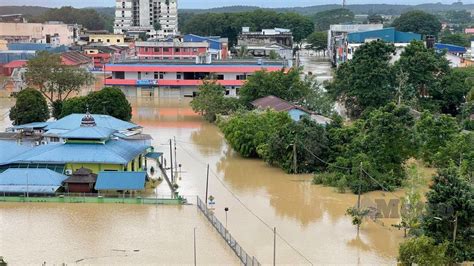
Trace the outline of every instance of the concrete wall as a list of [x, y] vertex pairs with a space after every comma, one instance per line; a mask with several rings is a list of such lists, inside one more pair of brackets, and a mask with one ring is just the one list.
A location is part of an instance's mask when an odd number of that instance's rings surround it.
[[30, 40], [42, 40], [46, 38], [46, 35], [54, 36], [55, 34], [59, 35], [59, 45], [71, 45], [74, 41], [74, 27], [66, 24], [52, 24], [44, 23], [46, 24], [36, 23], [0, 23], [0, 36], [9, 36], [24, 37]]

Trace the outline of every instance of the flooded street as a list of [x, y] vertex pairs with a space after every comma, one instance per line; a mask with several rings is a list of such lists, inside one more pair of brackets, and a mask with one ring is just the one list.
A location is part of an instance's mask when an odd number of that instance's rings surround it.
[[[190, 98], [170, 99], [131, 98], [134, 122], [144, 127], [144, 132], [152, 135], [155, 148], [169, 159], [169, 140], [176, 137], [177, 151], [177, 162], [182, 165], [178, 180], [179, 192], [194, 203], [197, 195], [204, 199], [206, 182], [206, 165], [210, 164], [209, 194], [215, 197], [215, 213], [223, 223], [227, 220], [229, 230], [243, 248], [263, 264], [271, 264], [273, 260], [273, 227], [277, 230], [276, 264], [395, 264], [399, 244], [404, 234], [391, 226], [398, 219], [380, 219], [376, 222], [369, 220], [364, 223], [358, 236], [349, 216], [345, 215], [346, 208], [356, 205], [357, 196], [349, 193], [339, 194], [333, 188], [311, 185], [311, 175], [289, 175], [256, 159], [243, 159], [228, 146], [218, 128], [214, 125], [206, 122], [189, 107]], [[0, 254], [13, 264], [38, 263], [45, 261], [60, 263], [72, 263], [76, 261], [87, 263], [142, 264], [147, 263], [192, 264], [192, 227], [198, 227], [198, 264], [238, 264], [237, 258], [194, 206], [165, 206], [65, 204], [22, 204], [0, 203]], [[305, 72], [310, 71], [322, 80], [330, 78], [331, 72], [329, 62], [315, 62], [306, 60]], [[395, 198], [394, 194], [374, 192], [363, 195], [363, 200], [386, 199]], [[157, 194], [166, 196], [170, 193], [166, 183], [162, 182], [156, 189]], [[0, 112], [5, 113], [13, 102], [0, 98]], [[0, 122], [2, 128], [9, 125], [8, 116]], [[224, 210], [228, 206], [227, 219]]]

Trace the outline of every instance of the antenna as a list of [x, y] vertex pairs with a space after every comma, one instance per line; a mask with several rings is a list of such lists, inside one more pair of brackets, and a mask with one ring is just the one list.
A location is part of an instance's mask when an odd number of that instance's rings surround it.
[[345, 8], [346, 4], [346, 0], [343, 0], [342, 7], [343, 8]]

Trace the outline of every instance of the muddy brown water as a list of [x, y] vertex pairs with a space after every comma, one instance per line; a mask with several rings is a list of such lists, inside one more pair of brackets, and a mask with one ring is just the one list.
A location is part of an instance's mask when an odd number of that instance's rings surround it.
[[[289, 175], [276, 168], [270, 167], [260, 160], [242, 158], [229, 147], [217, 127], [206, 122], [190, 108], [188, 98], [166, 99], [132, 98], [131, 102], [133, 109], [133, 122], [143, 126], [144, 132], [152, 135], [155, 148], [169, 158], [169, 139], [177, 139], [177, 161], [181, 166], [178, 176], [179, 191], [193, 203], [197, 195], [204, 199], [206, 176], [206, 165], [210, 164], [209, 194], [215, 197], [215, 212], [244, 249], [264, 264], [271, 264], [273, 260], [273, 227], [278, 233], [276, 248], [276, 263], [281, 264], [391, 264], [395, 264], [399, 244], [403, 239], [403, 232], [391, 227], [399, 220], [386, 218], [365, 221], [358, 236], [349, 216], [345, 215], [346, 208], [356, 205], [357, 196], [349, 193], [339, 194], [333, 188], [311, 185], [311, 175]], [[192, 229], [198, 227], [198, 260], [202, 264], [238, 264], [236, 257], [194, 206], [162, 206], [71, 204], [42, 204], [0, 203], [0, 254], [13, 264], [40, 263], [44, 262], [67, 263], [151, 263], [192, 264]], [[375, 192], [364, 195], [362, 200], [389, 199], [404, 195], [400, 191], [393, 193]], [[312, 72], [330, 76], [329, 63], [322, 67], [320, 62], [309, 62], [317, 66]], [[0, 98], [0, 114], [6, 113], [14, 101]], [[167, 195], [171, 192], [164, 181], [154, 190], [157, 195]], [[11, 124], [7, 117], [0, 117], [0, 125], [3, 129]], [[225, 207], [229, 208], [226, 219]]]

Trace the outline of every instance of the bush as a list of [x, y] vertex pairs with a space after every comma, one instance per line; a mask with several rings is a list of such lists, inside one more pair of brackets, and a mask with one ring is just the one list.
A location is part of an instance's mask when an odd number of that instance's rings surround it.
[[16, 103], [10, 110], [9, 116], [13, 123], [13, 125], [20, 125], [35, 122], [42, 122], [46, 121], [49, 117], [49, 111], [48, 106], [46, 100], [42, 94], [38, 90], [30, 88], [20, 91], [16, 96]]
[[401, 244], [400, 243], [398, 261], [403, 265], [407, 265], [409, 266], [414, 264], [423, 265], [445, 265], [448, 261], [446, 257], [447, 245], [446, 243], [440, 245], [436, 245], [434, 239], [426, 236], [419, 236], [421, 237], [412, 238], [407, 240]]

